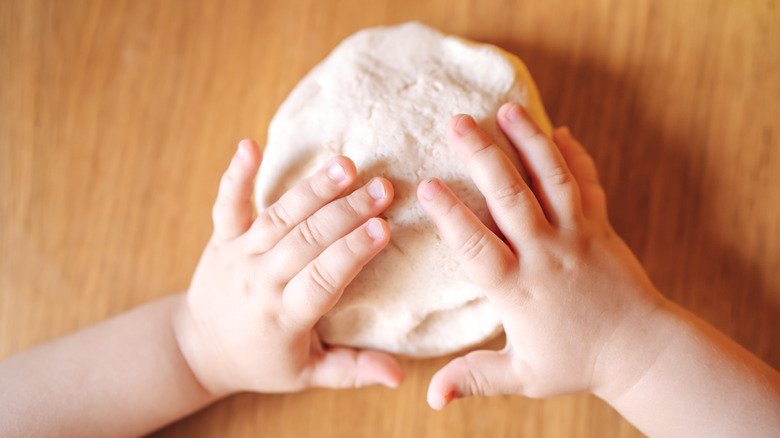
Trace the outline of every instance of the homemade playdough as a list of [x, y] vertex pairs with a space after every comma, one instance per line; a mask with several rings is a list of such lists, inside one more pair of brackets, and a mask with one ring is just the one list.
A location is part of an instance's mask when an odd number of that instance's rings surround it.
[[497, 231], [484, 199], [444, 137], [448, 119], [459, 113], [471, 114], [520, 168], [517, 154], [500, 131], [495, 120], [497, 109], [507, 101], [521, 102], [544, 131], [550, 133], [550, 124], [531, 76], [518, 58], [496, 47], [442, 34], [417, 22], [363, 30], [346, 39], [304, 77], [281, 106], [270, 124], [261, 169], [256, 183], [255, 200], [260, 211], [273, 203], [296, 182], [314, 172], [336, 154], [353, 159], [359, 172], [355, 189], [375, 176], [384, 176], [394, 184], [395, 200], [384, 214], [391, 228], [391, 242], [348, 286], [339, 302], [316, 326], [324, 343], [370, 348], [416, 357], [438, 356], [474, 346], [500, 333], [502, 327], [496, 310], [463, 273], [453, 251], [444, 243], [418, 203], [415, 190], [419, 182], [432, 175], [442, 180], [492, 229]]

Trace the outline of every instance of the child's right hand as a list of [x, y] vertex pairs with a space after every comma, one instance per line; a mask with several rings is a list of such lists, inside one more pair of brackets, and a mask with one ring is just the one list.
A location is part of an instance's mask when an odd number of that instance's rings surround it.
[[335, 157], [314, 175], [296, 184], [274, 204], [253, 219], [251, 199], [253, 181], [260, 163], [260, 152], [255, 142], [244, 140], [241, 144], [221, 182], [213, 213], [214, 233], [201, 258], [176, 320], [176, 334], [180, 349], [197, 379], [212, 395], [221, 396], [237, 391], [290, 392], [314, 386], [337, 387], [355, 387], [379, 383], [394, 387], [402, 381], [403, 373], [398, 363], [391, 355], [381, 352], [323, 345], [314, 327], [321, 316], [337, 302], [345, 288], [365, 264], [388, 243], [390, 231], [386, 222], [377, 217], [393, 200], [393, 187], [387, 179], [376, 178], [346, 196], [341, 196], [357, 177], [354, 163], [346, 157]]
[[[473, 395], [519, 394], [538, 398], [581, 391], [622, 391], [640, 377], [650, 360], [621, 365], [622, 379], [609, 374], [615, 368], [613, 346], [631, 341], [666, 303], [626, 245], [614, 232], [608, 221], [604, 195], [592, 159], [566, 129], [556, 129], [553, 140], [544, 135], [520, 105], [508, 104], [499, 109], [498, 123], [518, 152], [532, 182], [530, 189], [507, 157], [469, 115], [454, 116], [447, 128], [448, 140], [467, 167], [477, 187], [486, 198], [490, 210], [506, 241], [493, 233], [437, 179], [424, 180], [417, 189], [420, 203], [458, 256], [466, 273], [485, 293], [501, 314], [508, 342], [502, 351], [477, 351], [452, 361], [433, 377], [428, 394], [428, 403], [439, 410], [454, 398]], [[650, 356], [662, 345], [645, 345]]]

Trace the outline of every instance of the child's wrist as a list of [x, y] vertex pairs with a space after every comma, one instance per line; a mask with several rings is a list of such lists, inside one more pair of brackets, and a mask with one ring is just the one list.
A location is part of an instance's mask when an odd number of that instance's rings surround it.
[[195, 382], [199, 386], [214, 399], [222, 398], [230, 394], [230, 391], [225, 390], [213, 379], [209, 377], [208, 359], [202, 343], [198, 341], [198, 334], [197, 325], [187, 303], [187, 296], [185, 292], [178, 296], [178, 304], [172, 316], [172, 323], [179, 352], [184, 359]]
[[661, 356], [676, 335], [676, 327], [679, 327], [679, 314], [672, 309], [673, 304], [655, 290], [653, 296], [648, 296], [649, 300], [644, 306], [639, 306], [623, 318], [621, 323], [614, 331], [601, 350], [595, 364], [591, 388], [592, 393], [614, 406], [615, 402], [632, 389], [652, 368], [657, 359]]

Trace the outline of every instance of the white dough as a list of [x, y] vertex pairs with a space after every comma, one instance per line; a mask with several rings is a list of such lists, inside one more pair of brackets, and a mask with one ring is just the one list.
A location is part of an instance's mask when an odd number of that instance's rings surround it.
[[490, 228], [495, 229], [483, 198], [472, 183], [466, 169], [446, 142], [444, 131], [449, 118], [458, 113], [470, 113], [520, 167], [516, 153], [500, 131], [495, 120], [497, 109], [508, 100], [522, 103], [547, 134], [551, 126], [528, 71], [519, 59], [496, 47], [446, 36], [416, 22], [396, 26], [365, 29], [346, 39], [296, 86], [272, 120], [254, 197], [260, 211], [269, 206], [295, 183], [313, 173], [335, 155], [349, 156], [358, 168], [357, 188], [374, 176], [384, 176], [394, 184], [395, 201], [384, 214], [391, 227], [391, 243], [359, 273], [335, 307], [316, 326], [325, 343], [371, 348], [417, 357], [442, 355], [476, 345], [500, 333], [500, 319], [480, 290], [467, 279], [454, 255], [441, 238], [416, 200], [416, 186], [428, 176], [440, 177]]

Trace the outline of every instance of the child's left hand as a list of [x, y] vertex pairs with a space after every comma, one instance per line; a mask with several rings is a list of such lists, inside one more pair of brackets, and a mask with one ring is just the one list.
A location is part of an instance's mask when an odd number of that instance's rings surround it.
[[389, 242], [389, 229], [386, 222], [376, 217], [390, 204], [393, 196], [392, 185], [386, 179], [376, 178], [347, 196], [338, 198], [356, 178], [355, 165], [347, 157], [335, 157], [311, 177], [299, 183], [252, 221], [252, 183], [260, 163], [260, 151], [254, 142], [244, 139], [223, 177], [213, 212], [214, 232], [202, 256], [189, 289], [176, 318], [176, 336], [183, 354], [199, 382], [214, 395], [225, 395], [236, 391], [291, 392], [314, 386], [331, 387], [356, 387], [379, 383], [396, 388], [403, 379], [403, 372], [394, 357], [380, 352], [322, 345], [314, 326], [320, 317], [336, 303], [344, 289], [366, 263]]

